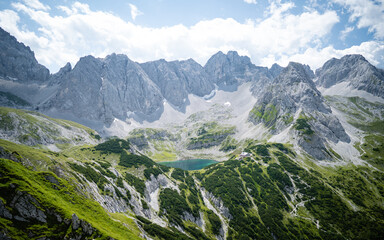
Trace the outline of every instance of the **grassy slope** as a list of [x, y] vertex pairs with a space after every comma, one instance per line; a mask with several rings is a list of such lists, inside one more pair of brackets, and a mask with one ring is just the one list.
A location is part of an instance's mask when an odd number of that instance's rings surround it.
[[[0, 129], [7, 137], [7, 134], [12, 133], [12, 141], [17, 141], [22, 143], [35, 142], [37, 143], [46, 141], [48, 139], [57, 143], [82, 143], [85, 138], [100, 140], [100, 136], [93, 130], [77, 123], [65, 120], [51, 118], [40, 113], [26, 110], [17, 109], [2, 107], [0, 107]], [[60, 128], [67, 129], [71, 133], [70, 138], [61, 135]], [[60, 146], [64, 148], [64, 145]]]
[[[109, 236], [118, 239], [138, 239], [139, 231], [132, 220], [126, 218], [123, 222], [129, 226], [124, 226], [122, 222], [114, 219], [113, 215], [108, 214], [98, 203], [83, 196], [76, 192], [73, 186], [65, 180], [58, 178], [51, 172], [41, 172], [29, 170], [20, 164], [7, 159], [0, 159], [1, 183], [1, 190], [2, 194], [17, 191], [28, 193], [36, 199], [43, 206], [43, 210], [48, 209], [53, 209], [64, 218], [70, 219], [74, 212], [79, 218], [84, 220], [91, 224], [94, 228], [98, 229], [104, 237]], [[37, 235], [50, 237], [51, 233], [56, 232], [55, 228], [60, 226], [51, 226], [32, 223], [28, 228]], [[56, 178], [59, 183], [55, 188], [51, 182], [48, 181], [43, 177], [48, 174]], [[13, 237], [24, 239], [28, 238], [23, 231], [18, 231], [13, 233]], [[15, 226], [10, 222], [1, 221], [3, 228], [11, 229]], [[18, 188], [12, 189], [12, 185]], [[2, 198], [7, 198], [3, 194]]]
[[326, 96], [328, 102], [334, 107], [345, 114], [348, 122], [350, 124], [359, 130], [362, 137], [361, 142], [356, 143], [355, 146], [361, 154], [361, 158], [381, 169], [384, 170], [384, 104], [378, 103], [373, 103], [359, 97]]
[[[228, 239], [246, 239], [250, 238], [273, 239], [273, 236], [283, 239], [336, 239], [344, 237], [354, 239], [373, 239], [383, 237], [384, 211], [384, 174], [373, 169], [349, 165], [332, 168], [318, 166], [311, 161], [297, 156], [288, 145], [256, 142], [250, 141], [245, 151], [252, 153], [253, 157], [241, 161], [233, 160], [213, 165], [202, 170], [190, 172], [177, 169], [161, 168], [146, 158], [123, 157], [127, 160], [122, 164], [123, 149], [115, 146], [121, 146], [125, 143], [119, 140], [99, 147], [86, 146], [78, 147], [58, 153], [35, 149], [1, 140], [0, 145], [11, 152], [16, 151], [28, 160], [37, 171], [29, 170], [19, 164], [1, 159], [1, 168], [8, 181], [1, 181], [3, 188], [7, 188], [11, 182], [17, 183], [22, 191], [27, 191], [44, 205], [56, 209], [68, 219], [74, 211], [80, 218], [89, 222], [103, 234], [120, 239], [139, 235], [136, 225], [125, 214], [108, 214], [95, 202], [84, 197], [76, 192], [72, 184], [78, 182], [69, 174], [69, 180], [59, 179], [65, 190], [56, 190], [42, 176], [46, 174], [38, 171], [50, 171], [59, 166], [66, 172], [73, 171], [65, 164], [75, 159], [89, 166], [94, 162], [104, 162], [112, 164], [128, 182], [143, 194], [143, 190], [138, 189], [150, 175], [163, 174], [178, 185], [180, 193], [162, 187], [159, 193], [160, 209], [159, 213], [169, 221], [182, 227], [189, 237], [199, 239], [212, 238], [220, 232], [221, 223], [217, 216], [208, 209], [199, 190], [201, 186], [222, 200], [232, 217], [229, 223]], [[139, 217], [139, 223], [147, 233], [160, 239], [188, 239], [187, 236], [172, 228], [163, 228]], [[196, 218], [201, 211], [206, 224], [205, 236], [200, 228], [192, 222], [183, 220], [182, 216], [185, 211], [189, 212]], [[31, 226], [38, 231], [50, 231], [46, 227], [39, 225]], [[12, 230], [12, 223], [2, 221], [3, 226]], [[137, 177], [125, 178], [127, 172]], [[129, 225], [126, 230], [119, 220]], [[138, 165], [134, 161], [142, 161]], [[72, 194], [65, 194], [66, 190]]]

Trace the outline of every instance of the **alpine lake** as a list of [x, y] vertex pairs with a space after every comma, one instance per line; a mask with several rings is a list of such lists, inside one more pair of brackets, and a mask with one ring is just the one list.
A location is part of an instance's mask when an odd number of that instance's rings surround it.
[[168, 167], [179, 168], [185, 170], [198, 170], [210, 165], [217, 163], [218, 163], [218, 161], [207, 159], [189, 159], [187, 160], [181, 160], [166, 162], [159, 162], [159, 164], [164, 165]]

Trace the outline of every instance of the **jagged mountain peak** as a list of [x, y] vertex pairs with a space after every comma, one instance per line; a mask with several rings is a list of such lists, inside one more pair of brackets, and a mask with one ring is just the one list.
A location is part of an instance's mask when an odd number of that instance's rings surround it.
[[209, 67], [211, 63], [217, 62], [228, 65], [240, 64], [240, 63], [248, 65], [249, 64], [253, 65], [251, 62], [249, 57], [247, 56], [240, 56], [237, 51], [228, 51], [227, 54], [225, 54], [221, 51], [219, 51], [219, 52], [213, 55], [207, 62], [205, 66], [205, 67]]
[[[48, 69], [38, 63], [36, 59], [33, 51], [22, 43], [17, 41], [18, 40], [0, 27], [0, 52], [3, 54], [0, 54], [0, 76], [6, 78], [10, 80], [25, 82], [44, 82], [48, 80], [50, 76], [50, 73]], [[9, 56], [12, 56], [12, 60], [10, 62]]]
[[125, 62], [131, 61], [128, 57], [128, 56], [124, 54], [119, 54], [113, 53], [111, 54], [106, 56], [103, 60], [104, 62], [111, 61], [127, 61]]
[[58, 84], [62, 82], [62, 81], [65, 77], [68, 74], [72, 71], [72, 67], [70, 63], [68, 62], [66, 65], [61, 68], [60, 69], [59, 71], [51, 76], [49, 84], [52, 85]]
[[[223, 87], [224, 89], [228, 86], [236, 86], [241, 84], [245, 82], [251, 82], [260, 81], [265, 82], [269, 79], [273, 78], [266, 67], [258, 67], [254, 65], [251, 61], [249, 57], [245, 56], [241, 56], [235, 51], [230, 51], [226, 54], [219, 52], [212, 56], [207, 62], [204, 67], [205, 70], [208, 74], [214, 81], [219, 87]], [[260, 86], [255, 87], [259, 88]]]
[[286, 68], [282, 69], [279, 75], [275, 80], [275, 82], [282, 83], [286, 85], [296, 84], [302, 82], [309, 84], [312, 88], [316, 89], [314, 82], [312, 81], [313, 77], [313, 73], [309, 66], [308, 65], [304, 65], [300, 63], [294, 62], [290, 62]]
[[316, 75], [318, 79], [316, 83], [319, 87], [330, 88], [341, 83], [346, 83], [348, 87], [352, 89], [363, 90], [374, 95], [379, 97], [384, 98], [384, 70], [377, 68], [371, 64], [361, 55], [357, 54], [347, 55], [339, 59], [333, 58], [326, 62], [321, 68], [316, 71]]
[[181, 61], [174, 61], [168, 62], [164, 60], [160, 60], [139, 64], [142, 68], [159, 88], [164, 98], [179, 110], [184, 111], [186, 106], [188, 103], [188, 94], [192, 93], [199, 96], [203, 96], [209, 94], [214, 88], [214, 84], [208, 77], [202, 66], [192, 59]]
[[269, 72], [272, 76], [274, 78], [278, 76], [284, 68], [279, 65], [280, 64], [275, 63], [271, 66], [272, 67], [268, 69]]

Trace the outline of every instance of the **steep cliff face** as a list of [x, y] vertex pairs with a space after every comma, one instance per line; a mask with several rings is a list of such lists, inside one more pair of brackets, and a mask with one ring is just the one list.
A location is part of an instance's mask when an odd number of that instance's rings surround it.
[[251, 91], [254, 96], [259, 96], [262, 90], [271, 83], [276, 76], [280, 73], [282, 67], [275, 65], [270, 69], [252, 64], [249, 57], [245, 56], [241, 56], [235, 51], [230, 51], [226, 54], [219, 52], [217, 53], [210, 58], [205, 65], [204, 68], [208, 75], [221, 90], [228, 91], [237, 91], [239, 86], [247, 82], [251, 82]]
[[378, 69], [369, 63], [363, 56], [359, 55], [347, 55], [339, 59], [333, 58], [326, 62], [321, 68], [316, 71], [316, 75], [318, 79], [316, 83], [319, 87], [329, 88], [337, 84], [345, 82], [349, 86], [353, 89], [363, 90], [374, 95], [379, 97], [384, 98], [384, 72], [382, 69]]
[[60, 82], [60, 86], [56, 94], [41, 106], [44, 110], [55, 109], [68, 112], [80, 118], [110, 122], [116, 117], [124, 120], [130, 112], [137, 112], [145, 114], [150, 114], [154, 112], [162, 106], [162, 97], [157, 87], [148, 77], [138, 64], [133, 62], [124, 55], [119, 55], [113, 54], [103, 59], [97, 59], [91, 56], [81, 58], [72, 71], [65, 73], [63, 68], [62, 80], [59, 75], [56, 81]]
[[226, 55], [220, 51], [211, 57], [207, 62], [204, 67], [209, 76], [214, 80], [216, 84], [223, 87], [224, 86], [239, 85], [244, 82], [253, 81], [272, 78], [272, 75], [268, 72], [268, 68], [258, 67], [251, 63], [249, 57], [243, 56], [239, 56], [236, 51], [229, 51]]
[[48, 69], [38, 63], [33, 53], [30, 48], [19, 42], [12, 36], [1, 28], [0, 29], [0, 77], [10, 80], [14, 81], [27, 82], [36, 82], [41, 83], [47, 81], [49, 78], [50, 74]]
[[184, 61], [178, 61], [168, 62], [164, 60], [160, 60], [141, 64], [141, 66], [151, 79], [159, 88], [164, 98], [172, 104], [180, 109], [184, 109], [189, 102], [188, 99], [188, 94], [194, 94], [198, 96], [203, 96], [209, 94], [214, 89], [214, 85], [210, 80], [202, 67], [192, 59]]

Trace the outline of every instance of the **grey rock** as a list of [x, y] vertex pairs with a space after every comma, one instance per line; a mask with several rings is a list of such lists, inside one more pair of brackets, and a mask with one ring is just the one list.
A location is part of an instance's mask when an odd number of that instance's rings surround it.
[[234, 134], [230, 132], [223, 132], [223, 133], [212, 135], [210, 135], [200, 139], [201, 138], [195, 138], [190, 140], [190, 141], [187, 145], [187, 149], [190, 150], [200, 149], [205, 148], [209, 148], [213, 146], [217, 146], [221, 144], [229, 135]]
[[305, 135], [298, 138], [298, 145], [306, 152], [310, 155], [319, 160], [330, 159], [331, 156], [327, 153], [326, 148], [324, 144], [324, 140], [320, 138], [317, 134], [313, 134], [309, 136]]
[[60, 69], [57, 73], [53, 74], [50, 78], [49, 84], [51, 85], [60, 84], [63, 78], [64, 79], [65, 79], [67, 74], [69, 74], [71, 72], [72, 68], [71, 64], [68, 62], [65, 66]]
[[78, 217], [74, 212], [72, 215], [72, 228], [73, 230], [77, 230], [80, 226], [80, 221]]
[[258, 67], [251, 63], [249, 57], [243, 56], [239, 56], [236, 51], [229, 51], [226, 55], [220, 51], [214, 55], [209, 59], [204, 67], [207, 73], [212, 80], [221, 88], [227, 90], [231, 90], [228, 86], [234, 86], [234, 90], [236, 90], [238, 85], [245, 82], [258, 81], [264, 82], [273, 78], [266, 67]]
[[37, 200], [30, 195], [26, 193], [24, 193], [17, 191], [10, 204], [10, 206], [16, 210], [20, 215], [21, 216], [17, 215], [16, 214], [15, 219], [19, 218], [22, 222], [22, 219], [30, 219], [39, 221], [43, 223], [47, 222], [45, 213], [41, 210], [41, 207]]
[[22, 162], [20, 161], [21, 157], [17, 152], [13, 152], [11, 153], [10, 151], [6, 150], [2, 147], [0, 145], [0, 158], [8, 159], [11, 160], [15, 162]]
[[332, 113], [332, 111], [321, 94], [317, 89], [313, 81], [313, 73], [308, 66], [292, 62], [275, 78], [273, 84], [271, 84], [262, 91], [259, 98], [249, 116], [249, 121], [255, 124], [263, 123], [270, 130], [272, 134], [278, 134], [295, 123], [293, 117], [298, 113], [302, 116], [307, 118], [308, 123], [314, 132], [313, 136], [304, 136], [303, 134], [295, 133], [298, 143], [307, 153], [320, 160], [331, 158], [327, 152], [325, 147], [327, 140], [336, 143], [339, 141], [350, 142], [350, 138], [346, 133], [340, 122]]
[[103, 59], [100, 59], [89, 56], [81, 58], [72, 71], [63, 75], [60, 86], [55, 95], [44, 103], [41, 107], [44, 111], [54, 109], [72, 114], [80, 119], [95, 120], [100, 120], [108, 124], [112, 122], [114, 118], [125, 120], [130, 112], [137, 112], [145, 115], [149, 115], [162, 108], [162, 96], [157, 86], [151, 81], [147, 75], [138, 64], [130, 60], [127, 56], [112, 54]]
[[7, 236], [8, 235], [4, 232], [0, 232], [0, 240], [11, 240], [11, 238]]
[[0, 201], [0, 217], [6, 218], [8, 219], [12, 219], [13, 217], [9, 210], [8, 210], [4, 204], [3, 200], [1, 198]]
[[316, 83], [317, 85], [325, 88], [329, 88], [336, 84], [343, 82], [347, 82], [349, 87], [350, 86], [355, 89], [362, 90], [366, 91], [376, 96], [384, 98], [384, 70], [376, 68], [367, 61], [363, 56], [359, 55], [347, 55], [339, 59], [333, 58], [326, 62], [321, 68], [316, 71], [316, 75], [318, 79]]
[[35, 58], [33, 51], [22, 43], [18, 42], [15, 37], [12, 36], [7, 32], [0, 28], [0, 76], [14, 81], [29, 82], [46, 82], [49, 78], [50, 74], [48, 69], [43, 66], [39, 64]]
[[270, 67], [272, 68], [268, 69], [269, 72], [273, 78], [277, 77], [281, 72], [284, 68], [279, 65], [275, 63]]
[[208, 198], [212, 203], [219, 211], [225, 218], [229, 219], [229, 220], [233, 218], [229, 211], [230, 210], [226, 207], [225, 206], [223, 202], [220, 198], [216, 198], [212, 193], [208, 192], [207, 191], [207, 196]]
[[198, 96], [203, 96], [209, 94], [214, 88], [213, 82], [209, 81], [208, 76], [201, 65], [191, 59], [184, 61], [178, 61], [168, 62], [162, 59], [157, 61], [149, 62], [140, 65], [152, 80], [159, 88], [165, 99], [182, 111], [185, 111], [185, 106], [189, 103], [188, 98], [188, 94], [192, 93]]
[[91, 236], [93, 234], [94, 230], [94, 229], [91, 224], [83, 220], [80, 220], [80, 224], [84, 233], [89, 236]]
[[55, 215], [58, 222], [61, 223], [63, 221], [62, 217], [58, 214], [53, 214]]
[[188, 212], [184, 212], [183, 215], [184, 220], [189, 221], [194, 223], [201, 228], [203, 225], [203, 221], [200, 217], [196, 217], [192, 214]]
[[149, 144], [146, 137], [142, 135], [141, 136], [137, 136], [131, 137], [129, 139], [130, 143], [137, 147], [140, 151], [141, 150], [149, 146]]

